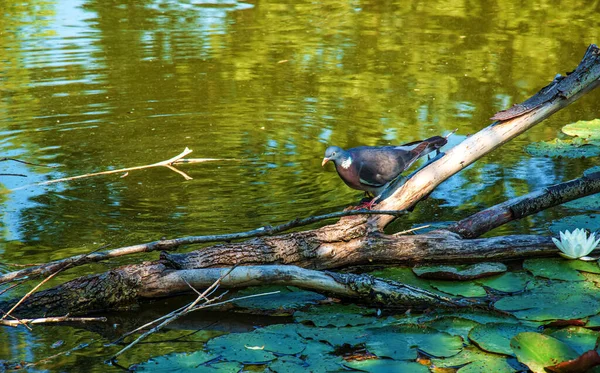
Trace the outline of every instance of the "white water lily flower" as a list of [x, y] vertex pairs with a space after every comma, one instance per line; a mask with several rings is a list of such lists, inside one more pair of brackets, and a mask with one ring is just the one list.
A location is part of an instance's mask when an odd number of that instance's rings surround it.
[[560, 240], [553, 238], [552, 239], [561, 252], [558, 254], [568, 259], [578, 259], [584, 257], [594, 250], [600, 242], [600, 238], [597, 240], [594, 232], [588, 238], [585, 229], [576, 229], [572, 232], [567, 231], [563, 232], [560, 232]]

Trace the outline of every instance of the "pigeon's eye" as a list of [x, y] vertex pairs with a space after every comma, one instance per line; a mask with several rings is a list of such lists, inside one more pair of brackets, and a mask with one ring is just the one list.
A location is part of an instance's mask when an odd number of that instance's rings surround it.
[[332, 154], [330, 155], [335, 156], [336, 154], [336, 152], [332, 152]]

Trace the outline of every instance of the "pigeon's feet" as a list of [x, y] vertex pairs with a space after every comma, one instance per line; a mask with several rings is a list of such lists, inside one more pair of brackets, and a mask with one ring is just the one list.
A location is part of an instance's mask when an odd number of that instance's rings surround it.
[[374, 205], [379, 201], [379, 198], [377, 197], [373, 197], [375, 198], [367, 199], [363, 199], [359, 205], [353, 207], [355, 208], [352, 209], [357, 210], [365, 209], [367, 210], [371, 210]]

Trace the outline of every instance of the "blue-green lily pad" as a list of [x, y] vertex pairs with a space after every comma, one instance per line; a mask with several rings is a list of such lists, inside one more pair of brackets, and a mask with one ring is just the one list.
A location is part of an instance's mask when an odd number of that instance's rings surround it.
[[413, 272], [420, 278], [450, 280], [461, 280], [459, 281], [469, 280], [491, 276], [506, 272], [507, 267], [502, 263], [487, 262], [489, 263], [479, 263], [467, 265], [429, 265], [417, 266], [413, 268]]
[[425, 366], [415, 362], [375, 359], [371, 359], [367, 360], [346, 362], [344, 365], [352, 369], [373, 373], [428, 373], [429, 369]]
[[594, 173], [599, 172], [600, 172], [600, 166], [594, 166], [584, 171], [584, 176], [588, 176]]
[[488, 323], [490, 324], [478, 325], [472, 329], [469, 334], [469, 339], [482, 349], [489, 352], [507, 355], [513, 355], [513, 352], [510, 346], [510, 340], [519, 333], [527, 331], [535, 331], [536, 328], [520, 324], [508, 323]]
[[580, 354], [595, 349], [597, 339], [600, 335], [600, 332], [595, 331], [581, 327], [573, 326], [558, 330], [550, 334], [553, 337], [565, 343]]
[[509, 272], [501, 275], [490, 278], [477, 280], [476, 282], [483, 286], [488, 287], [501, 292], [509, 293], [518, 292], [524, 290], [528, 282], [534, 278], [527, 273], [521, 272]]
[[553, 221], [550, 226], [549, 229], [553, 234], [558, 235], [560, 231], [567, 231], [565, 230], [573, 231], [574, 229], [581, 228], [593, 232], [600, 231], [600, 214], [581, 214], [583, 215], [570, 216]]
[[553, 337], [533, 332], [525, 332], [519, 334], [512, 339], [510, 343], [512, 349], [520, 362], [526, 365], [535, 373], [546, 373], [545, 367], [552, 366], [562, 362], [577, 358], [580, 355], [573, 349], [566, 344]]
[[[242, 365], [234, 362], [219, 362], [215, 360], [220, 356], [202, 350], [190, 353], [175, 353], [152, 358], [145, 362], [136, 365], [134, 371], [175, 372], [185, 372], [198, 369], [200, 365], [204, 371], [224, 372], [237, 372], [241, 370]], [[216, 361], [211, 364], [206, 364], [214, 360]]]
[[417, 349], [418, 349], [429, 355], [437, 357], [445, 357], [452, 356], [460, 352], [463, 346], [462, 338], [458, 336], [453, 336], [447, 333], [441, 332], [431, 328], [408, 325], [402, 325], [398, 326], [388, 326], [380, 328], [371, 328], [367, 330], [368, 334], [366, 344], [367, 350], [380, 358], [385, 357], [400, 360], [416, 359], [417, 355]]
[[518, 371], [523, 371], [527, 369], [526, 367], [516, 361], [516, 359], [500, 355], [488, 353], [473, 346], [469, 346], [455, 356], [443, 359], [433, 359], [432, 362], [435, 367], [446, 368], [459, 368], [457, 373], [512, 373]]
[[585, 281], [579, 282], [559, 282], [542, 285], [519, 294], [507, 296], [495, 302], [494, 307], [497, 309], [510, 312], [520, 319], [537, 321], [558, 320], [576, 320], [600, 313], [600, 293], [595, 285]]
[[303, 325], [299, 325], [297, 329], [298, 334], [304, 338], [311, 340], [327, 343], [333, 346], [341, 346], [345, 345], [354, 346], [365, 343], [367, 335], [365, 326], [351, 327], [315, 327]]
[[537, 157], [556, 157], [581, 158], [596, 157], [600, 155], [600, 146], [595, 145], [579, 138], [565, 140], [557, 139], [549, 141], [532, 143], [526, 146], [525, 150], [530, 154]]
[[563, 206], [568, 208], [587, 211], [600, 211], [600, 194], [596, 194], [577, 199], [563, 204]]
[[572, 123], [566, 125], [562, 127], [562, 132], [570, 136], [574, 136], [585, 139], [596, 139], [600, 140], [600, 119], [595, 119], [593, 120], [585, 121], [583, 120]]
[[294, 310], [309, 305], [315, 304], [326, 299], [326, 297], [320, 294], [290, 286], [261, 286], [259, 287], [251, 287], [241, 290], [236, 293], [236, 297], [279, 291], [277, 294], [263, 296], [239, 300], [234, 302], [235, 305], [242, 308], [248, 308], [266, 310]]
[[430, 281], [422, 279], [416, 276], [413, 272], [411, 268], [403, 267], [390, 267], [384, 269], [371, 272], [370, 273], [372, 276], [391, 280], [408, 285], [414, 286], [426, 290], [430, 291], [437, 294], [447, 295], [434, 288], [430, 285]]
[[468, 337], [469, 333], [475, 326], [480, 325], [478, 322], [464, 318], [458, 317], [452, 317], [444, 317], [427, 322], [426, 325], [439, 331], [445, 332], [452, 335], [456, 335], [461, 337], [464, 342], [468, 342]]
[[291, 326], [291, 331], [289, 334], [281, 333], [271, 333], [259, 330], [248, 333], [233, 333], [217, 337], [210, 340], [207, 344], [207, 349], [214, 354], [221, 355], [225, 360], [239, 362], [245, 364], [263, 364], [276, 359], [276, 355], [294, 355], [303, 351], [307, 344], [297, 336], [295, 326]]

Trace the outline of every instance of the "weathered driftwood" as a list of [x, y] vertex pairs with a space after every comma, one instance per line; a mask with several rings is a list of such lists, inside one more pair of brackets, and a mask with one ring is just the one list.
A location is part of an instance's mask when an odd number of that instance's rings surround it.
[[458, 234], [464, 238], [475, 238], [491, 230], [511, 221], [520, 219], [546, 209], [569, 201], [600, 192], [600, 172], [594, 172], [577, 179], [547, 187], [520, 197], [515, 198], [472, 215], [446, 228], [447, 229]]
[[[182, 270], [174, 270], [163, 264], [155, 263], [142, 266], [131, 265], [111, 270], [106, 273], [79, 278], [45, 291], [34, 294], [26, 301], [26, 306], [15, 312], [15, 316], [24, 317], [33, 314], [85, 314], [93, 311], [126, 307], [144, 299], [151, 299], [191, 292], [190, 286], [199, 289], [206, 289], [231, 269], [225, 268]], [[388, 280], [381, 280], [365, 274], [360, 275], [317, 271], [293, 266], [268, 265], [264, 266], [238, 267], [222, 278], [220, 285], [223, 288], [240, 288], [257, 285], [276, 284], [295, 286], [373, 305], [404, 308], [423, 309], [434, 305], [440, 307], [485, 307], [485, 301], [465, 301], [452, 299], [412, 286]], [[0, 303], [0, 307], [6, 306]]]
[[[466, 240], [448, 232], [439, 232], [418, 236], [400, 236], [383, 234], [383, 228], [395, 217], [387, 215], [344, 218], [338, 222], [318, 229], [264, 238], [257, 238], [245, 242], [217, 245], [187, 254], [162, 254], [162, 261], [124, 267], [101, 274], [79, 278], [54, 288], [33, 295], [18, 310], [51, 310], [59, 314], [86, 312], [120, 307], [143, 298], [172, 295], [184, 289], [172, 280], [191, 273], [201, 275], [211, 273], [212, 269], [198, 270], [200, 268], [239, 265], [288, 264], [314, 269], [322, 269], [369, 263], [392, 263], [434, 261], [455, 261], [522, 258], [528, 256], [546, 255], [555, 251], [549, 237], [529, 236], [513, 236]], [[376, 210], [403, 210], [411, 208], [443, 181], [493, 150], [574, 101], [582, 95], [600, 85], [600, 50], [595, 46], [590, 46], [578, 68], [568, 76], [546, 87], [535, 100], [527, 100], [536, 104], [524, 106], [526, 110], [517, 110], [508, 115], [509, 120], [494, 123], [448, 151], [446, 155], [415, 174], [402, 186], [390, 191], [389, 196], [376, 205]], [[242, 283], [246, 285], [274, 282], [312, 288], [305, 283], [280, 271], [273, 278], [251, 268], [245, 268], [250, 276]], [[359, 301], [374, 302], [368, 293], [346, 293], [332, 283], [327, 287], [316, 289], [346, 297], [359, 296]], [[401, 286], [394, 290], [394, 297], [408, 299], [412, 302], [420, 302], [410, 296], [412, 290]], [[423, 302], [433, 306], [448, 305], [438, 299], [429, 297]], [[171, 286], [162, 286], [171, 280]], [[319, 273], [319, 276], [332, 276]]]

